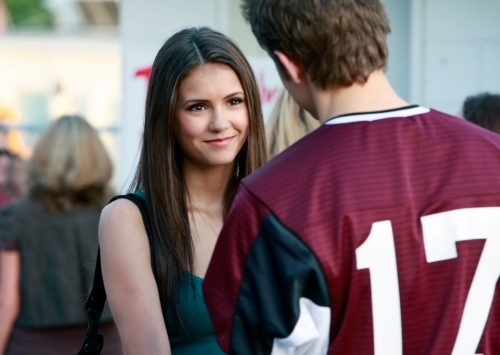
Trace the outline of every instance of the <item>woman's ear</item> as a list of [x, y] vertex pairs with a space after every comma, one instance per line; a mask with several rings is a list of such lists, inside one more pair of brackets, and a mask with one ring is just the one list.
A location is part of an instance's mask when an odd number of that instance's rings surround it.
[[274, 53], [277, 57], [293, 82], [300, 83], [304, 79], [305, 71], [301, 63], [295, 58], [278, 50], [274, 51]]

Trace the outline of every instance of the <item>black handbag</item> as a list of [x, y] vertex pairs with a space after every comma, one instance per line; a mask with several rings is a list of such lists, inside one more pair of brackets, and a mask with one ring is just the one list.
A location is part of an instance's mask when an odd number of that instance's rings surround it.
[[[97, 333], [98, 324], [103, 311], [104, 306], [106, 299], [106, 294], [102, 277], [100, 254], [100, 249], [98, 249], [93, 285], [85, 304], [85, 308], [88, 316], [88, 326], [82, 346], [76, 355], [100, 355], [104, 342], [103, 335]], [[155, 273], [154, 262], [154, 256], [152, 244], [152, 231], [146, 202], [139, 194], [130, 193], [128, 194], [115, 196], [109, 203], [121, 198], [127, 199], [134, 203], [139, 209], [141, 213], [150, 244], [151, 262], [154, 274]]]

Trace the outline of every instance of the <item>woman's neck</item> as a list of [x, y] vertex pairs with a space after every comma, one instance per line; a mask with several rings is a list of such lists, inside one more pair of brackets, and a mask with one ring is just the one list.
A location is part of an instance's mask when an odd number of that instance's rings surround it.
[[225, 192], [234, 170], [234, 164], [216, 166], [200, 167], [192, 164], [188, 161], [185, 161], [183, 169], [187, 192], [188, 197], [187, 201], [188, 209], [193, 210], [204, 211], [223, 210], [224, 204], [224, 198]]

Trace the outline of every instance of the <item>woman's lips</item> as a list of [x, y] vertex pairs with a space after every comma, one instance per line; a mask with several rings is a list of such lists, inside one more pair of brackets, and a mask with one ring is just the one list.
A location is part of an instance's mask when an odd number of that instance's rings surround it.
[[233, 141], [234, 136], [230, 137], [228, 137], [220, 139], [209, 140], [203, 141], [206, 143], [214, 147], [221, 148], [226, 146], [231, 143], [232, 139]]

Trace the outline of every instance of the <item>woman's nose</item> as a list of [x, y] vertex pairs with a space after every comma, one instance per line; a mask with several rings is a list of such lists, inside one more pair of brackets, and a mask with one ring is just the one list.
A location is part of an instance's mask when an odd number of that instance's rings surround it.
[[213, 109], [213, 113], [211, 119], [210, 125], [210, 129], [213, 131], [219, 131], [217, 132], [223, 131], [229, 127], [229, 121], [224, 112], [221, 108]]

